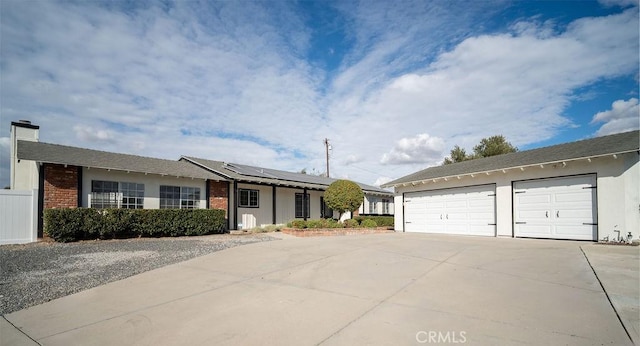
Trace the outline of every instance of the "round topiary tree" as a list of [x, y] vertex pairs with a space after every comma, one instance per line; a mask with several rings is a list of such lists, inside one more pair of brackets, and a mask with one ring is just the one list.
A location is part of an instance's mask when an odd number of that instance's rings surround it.
[[324, 194], [324, 201], [330, 208], [339, 212], [340, 216], [347, 211], [351, 212], [359, 208], [363, 202], [364, 194], [361, 188], [354, 182], [347, 180], [336, 180], [328, 187]]

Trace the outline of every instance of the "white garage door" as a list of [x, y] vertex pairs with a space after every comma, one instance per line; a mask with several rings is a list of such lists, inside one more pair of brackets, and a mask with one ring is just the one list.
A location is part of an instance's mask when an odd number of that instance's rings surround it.
[[518, 182], [514, 182], [514, 203], [515, 217], [514, 232], [516, 237], [527, 237], [582, 240], [596, 240], [597, 234], [596, 181], [596, 175], [579, 176]]
[[495, 185], [482, 185], [442, 190], [405, 193], [404, 208], [405, 232], [440, 233], [476, 235], [494, 236], [496, 227], [495, 214]]

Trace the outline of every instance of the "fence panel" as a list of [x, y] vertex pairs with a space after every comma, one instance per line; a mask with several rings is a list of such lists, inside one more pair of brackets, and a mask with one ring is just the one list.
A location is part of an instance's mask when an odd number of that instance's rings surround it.
[[37, 241], [37, 212], [38, 208], [37, 203], [38, 190], [29, 191], [13, 190], [0, 190], [0, 244], [15, 244], [33, 242]]

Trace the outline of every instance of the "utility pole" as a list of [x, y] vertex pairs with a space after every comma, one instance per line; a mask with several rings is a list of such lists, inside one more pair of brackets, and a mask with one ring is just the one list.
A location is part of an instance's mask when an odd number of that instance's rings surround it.
[[324, 141], [326, 152], [326, 176], [328, 177], [330, 176], [329, 171], [329, 151], [331, 148], [331, 144], [330, 146], [329, 141], [326, 137], [324, 140]]

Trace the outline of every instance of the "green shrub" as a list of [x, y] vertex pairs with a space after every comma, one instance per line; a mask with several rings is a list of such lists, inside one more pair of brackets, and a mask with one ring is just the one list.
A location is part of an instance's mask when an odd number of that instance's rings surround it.
[[[261, 227], [256, 227], [251, 229], [250, 232], [255, 233], [259, 233], [276, 232], [280, 232], [283, 227], [282, 223], [277, 225], [268, 225]], [[291, 227], [289, 226], [288, 226], [286, 227]]]
[[342, 215], [344, 212], [357, 210], [362, 203], [364, 196], [364, 194], [360, 186], [355, 182], [347, 180], [336, 180], [324, 191], [324, 200], [328, 207], [338, 212]]
[[326, 219], [326, 228], [343, 228], [344, 226], [343, 224], [336, 220], [332, 219]]
[[327, 223], [328, 224], [325, 219], [312, 219], [307, 221], [307, 228], [311, 228], [315, 229], [322, 228], [326, 228]]
[[291, 222], [291, 226], [294, 228], [298, 229], [302, 229], [307, 228], [307, 222], [303, 220], [294, 220], [292, 221]]
[[75, 241], [82, 238], [82, 230], [84, 227], [83, 213], [76, 211], [80, 209], [65, 209], [47, 209], [44, 213], [44, 232], [56, 241], [65, 242]]
[[169, 209], [157, 210], [109, 209], [101, 210], [82, 208], [46, 209], [44, 231], [56, 241], [65, 242], [86, 239], [105, 239], [138, 237], [185, 236], [201, 235], [213, 233], [223, 233], [225, 229], [225, 210], [209, 209]]
[[392, 216], [358, 216], [354, 218], [361, 223], [363, 222], [361, 221], [367, 220], [367, 219], [375, 221], [378, 226], [383, 227], [394, 227], [394, 217]]
[[357, 228], [360, 226], [358, 221], [355, 219], [348, 219], [343, 222], [345, 228]]
[[368, 228], [374, 228], [378, 226], [376, 222], [374, 220], [370, 219], [366, 219], [362, 221], [361, 226], [361, 227]]

